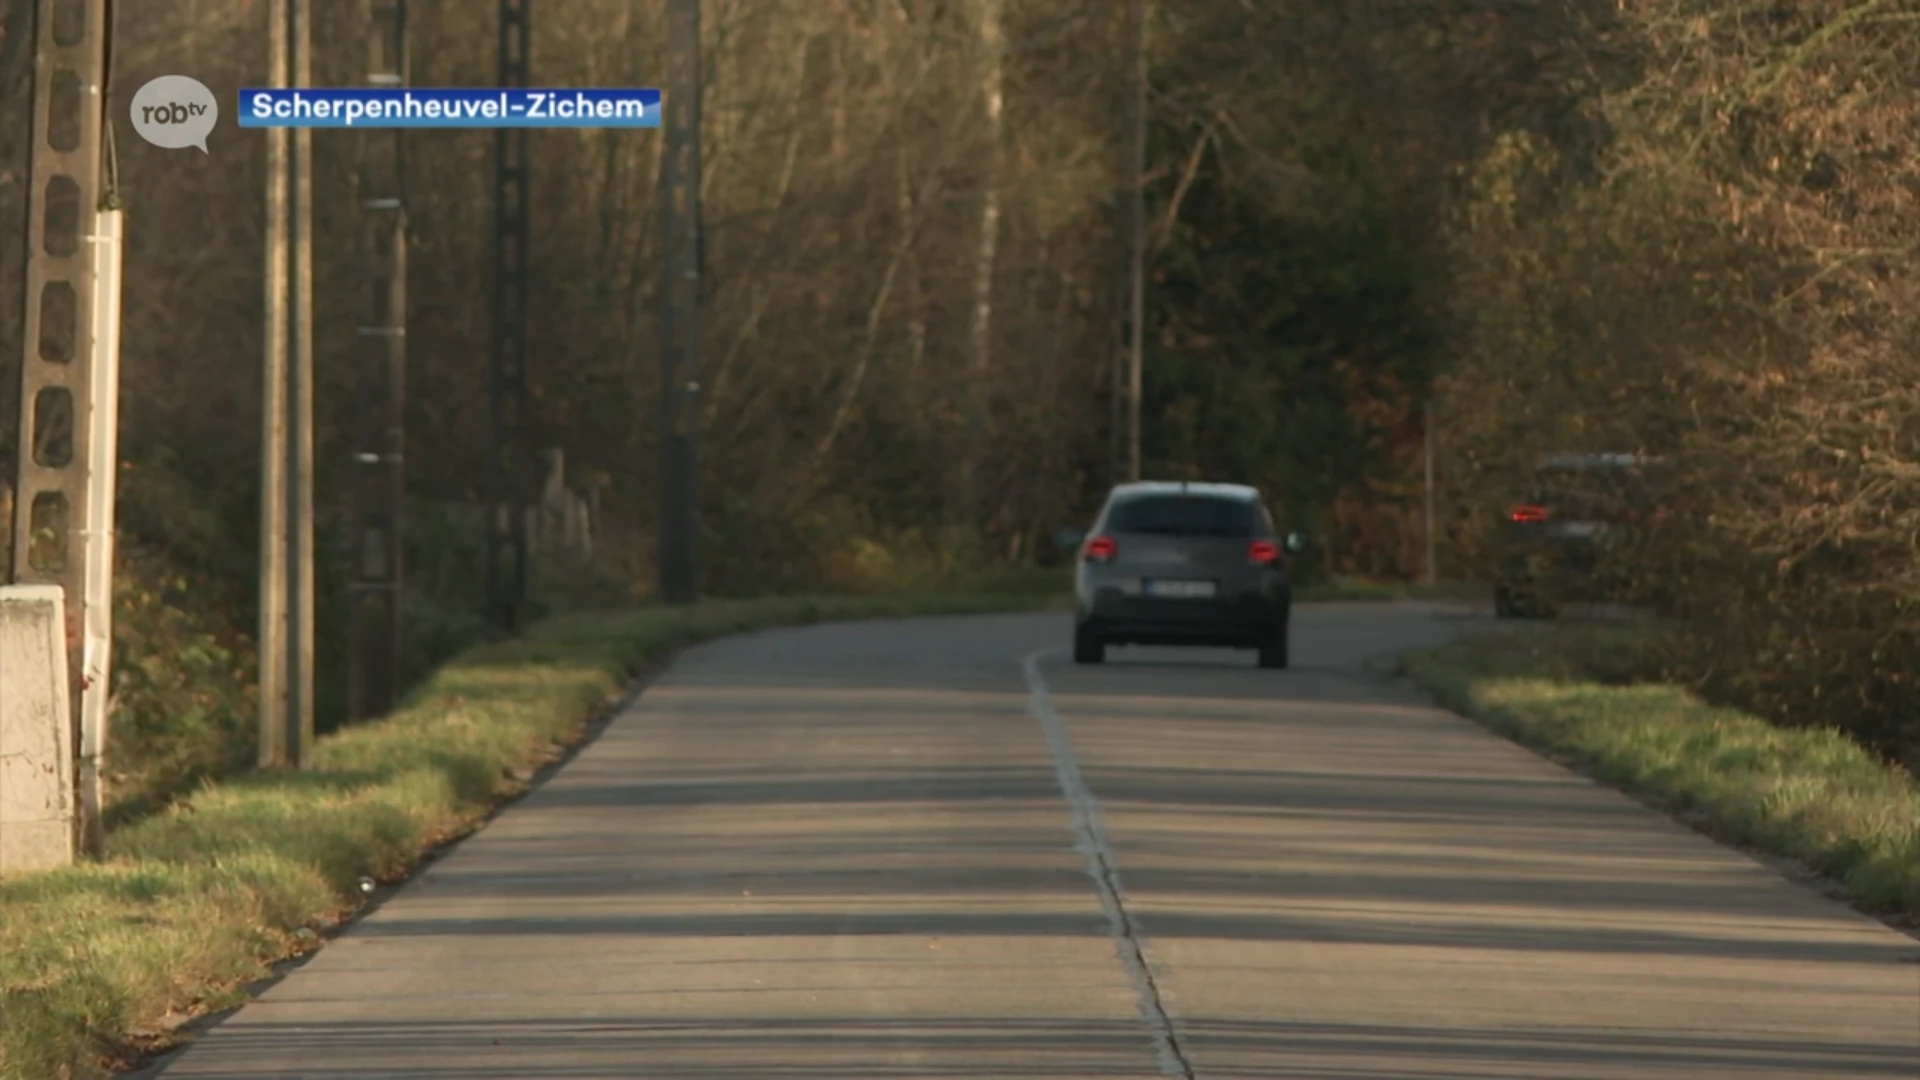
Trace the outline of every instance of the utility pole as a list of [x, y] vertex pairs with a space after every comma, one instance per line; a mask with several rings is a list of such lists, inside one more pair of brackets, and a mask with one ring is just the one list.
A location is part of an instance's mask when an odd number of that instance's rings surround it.
[[[288, 260], [288, 223], [291, 196], [290, 129], [269, 127], [266, 131], [267, 184], [265, 200], [265, 242], [260, 549], [259, 570], [258, 686], [259, 700], [258, 761], [265, 768], [286, 763], [288, 647], [287, 622], [288, 431], [287, 426], [290, 334]], [[268, 0], [269, 87], [284, 88], [289, 85], [290, 0]]]
[[[259, 763], [264, 767], [306, 767], [313, 737], [314, 587], [313, 508], [312, 195], [311, 130], [268, 130], [266, 317], [263, 425]], [[310, 0], [269, 0], [270, 86], [312, 86]]]
[[[1123, 389], [1127, 366], [1125, 362], [1127, 335], [1116, 325], [1116, 339], [1108, 366], [1109, 409], [1108, 428], [1108, 481], [1110, 485], [1116, 485], [1128, 479], [1124, 471]], [[1117, 303], [1120, 298], [1117, 294], [1114, 299]]]
[[701, 228], [700, 185], [701, 64], [700, 0], [669, 0], [661, 191], [664, 246], [661, 371], [661, 488], [657, 551], [660, 596], [671, 605], [697, 602], [700, 590], [698, 465], [697, 440], [700, 413], [698, 372]]
[[[314, 370], [312, 129], [303, 127], [293, 131], [292, 308], [292, 376], [290, 387], [292, 459], [290, 466], [290, 597], [287, 765], [303, 769], [308, 765], [314, 732], [315, 603], [313, 414]], [[294, 87], [313, 87], [311, 21], [314, 0], [291, 0]]]
[[[367, 315], [358, 332], [364, 357], [360, 385], [358, 449], [353, 458], [356, 565], [350, 628], [347, 719], [354, 722], [385, 714], [396, 705], [399, 687], [404, 565], [406, 306], [407, 262], [403, 131], [397, 129], [363, 135], [359, 198], [363, 212]], [[404, 87], [410, 79], [405, 0], [366, 0], [369, 87]]]
[[1128, 384], [1127, 477], [1132, 480], [1141, 480], [1141, 448], [1146, 258], [1146, 232], [1144, 191], [1148, 121], [1147, 94], [1148, 71], [1146, 42], [1148, 15], [1148, 0], [1128, 0], [1130, 49], [1132, 54], [1131, 149], [1128, 218], [1131, 272], [1128, 366]]
[[82, 852], [99, 854], [104, 831], [102, 770], [109, 699], [122, 217], [111, 171], [111, 128], [106, 119], [112, 8], [107, 0], [37, 0], [31, 32], [34, 55], [19, 440], [13, 519], [12, 578], [19, 584], [55, 584], [64, 589], [70, 672], [79, 689], [73, 696], [79, 810], [75, 837]]
[[[525, 425], [528, 408], [526, 387], [529, 176], [528, 131], [522, 127], [496, 130], [494, 286], [494, 323], [491, 390], [493, 429], [492, 496], [486, 564], [490, 613], [498, 626], [510, 632], [520, 627], [526, 593], [527, 565], [528, 460]], [[529, 76], [531, 0], [500, 0], [498, 11], [498, 85], [503, 88], [526, 88]]]
[[1435, 499], [1435, 460], [1436, 436], [1433, 399], [1430, 392], [1424, 405], [1424, 422], [1425, 432], [1423, 458], [1425, 486], [1425, 579], [1429, 586], [1437, 584], [1437, 553]]

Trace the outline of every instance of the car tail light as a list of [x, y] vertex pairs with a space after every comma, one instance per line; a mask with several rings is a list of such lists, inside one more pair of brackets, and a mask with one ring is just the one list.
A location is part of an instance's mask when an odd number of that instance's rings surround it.
[[1515, 523], [1537, 523], [1547, 521], [1549, 514], [1547, 507], [1531, 504], [1522, 504], [1511, 508], [1508, 514], [1509, 520]]
[[1084, 551], [1084, 557], [1086, 561], [1094, 563], [1105, 563], [1110, 562], [1117, 556], [1117, 543], [1113, 538], [1106, 536], [1096, 536], [1087, 541]]
[[1271, 566], [1276, 564], [1280, 561], [1281, 553], [1279, 546], [1270, 540], [1255, 540], [1250, 544], [1248, 554], [1249, 564], [1256, 565]]

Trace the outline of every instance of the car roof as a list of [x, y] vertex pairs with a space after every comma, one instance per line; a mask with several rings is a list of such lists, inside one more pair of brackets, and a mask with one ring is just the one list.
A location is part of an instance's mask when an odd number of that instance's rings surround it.
[[1176, 495], [1183, 494], [1248, 501], [1257, 501], [1261, 498], [1258, 489], [1247, 485], [1224, 483], [1177, 481], [1137, 481], [1115, 485], [1110, 494], [1110, 498], [1115, 500], [1149, 495]]

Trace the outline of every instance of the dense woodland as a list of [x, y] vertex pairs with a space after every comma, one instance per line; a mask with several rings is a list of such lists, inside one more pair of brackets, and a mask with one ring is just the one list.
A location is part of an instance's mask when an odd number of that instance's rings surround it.
[[[1917, 0], [1165, 0], [1152, 6], [1145, 472], [1252, 481], [1320, 539], [1322, 569], [1394, 578], [1422, 571], [1422, 410], [1435, 405], [1443, 577], [1484, 578], [1491, 527], [1530, 462], [1545, 451], [1647, 450], [1684, 462], [1684, 511], [1636, 571], [1642, 588], [1674, 595], [1683, 637], [1647, 669], [1790, 723], [1842, 724], [1890, 755], [1914, 754], [1920, 462], [1915, 316]], [[898, 587], [1044, 557], [1046, 535], [1096, 506], [1119, 445], [1112, 383], [1125, 349], [1128, 54], [1124, 4], [1104, 0], [710, 0], [705, 10], [705, 560], [710, 592]], [[223, 122], [207, 156], [149, 148], [117, 120], [121, 184], [130, 213], [124, 354], [119, 733], [166, 785], [247, 756], [258, 452], [263, 140]], [[649, 591], [658, 340], [657, 132], [535, 132], [532, 381], [537, 446], [563, 448], [574, 483], [597, 489], [603, 518], [593, 566], [541, 566], [547, 599]], [[412, 662], [415, 671], [482, 635], [476, 497], [487, 489], [491, 133], [409, 135]], [[318, 328], [324, 635], [337, 646], [344, 472], [357, 366], [357, 134], [316, 134]], [[254, 0], [120, 4], [114, 101], [158, 73], [193, 73], [223, 97], [265, 76], [265, 5]], [[658, 84], [662, 0], [570, 0], [536, 12], [533, 81], [546, 85]], [[18, 297], [29, 75], [25, 0], [0, 4], [0, 295]], [[495, 73], [493, 3], [414, 3], [413, 76], [417, 85], [489, 86]], [[318, 81], [353, 85], [366, 52], [357, 4], [317, 5]], [[0, 455], [13, 455], [21, 304], [0, 304]]]

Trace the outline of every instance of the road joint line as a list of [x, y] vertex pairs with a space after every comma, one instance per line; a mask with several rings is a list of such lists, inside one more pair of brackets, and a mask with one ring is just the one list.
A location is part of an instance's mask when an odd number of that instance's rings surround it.
[[1052, 704], [1049, 688], [1039, 669], [1040, 658], [1062, 651], [1052, 648], [1033, 651], [1021, 660], [1028, 693], [1028, 711], [1041, 727], [1049, 743], [1058, 782], [1072, 816], [1077, 850], [1083, 854], [1119, 955], [1135, 990], [1138, 1009], [1152, 1037], [1161, 1074], [1169, 1080], [1196, 1080], [1196, 1074], [1182, 1046], [1144, 952], [1143, 936], [1127, 910], [1117, 862], [1106, 834], [1097, 799], [1086, 784], [1062, 718]]

